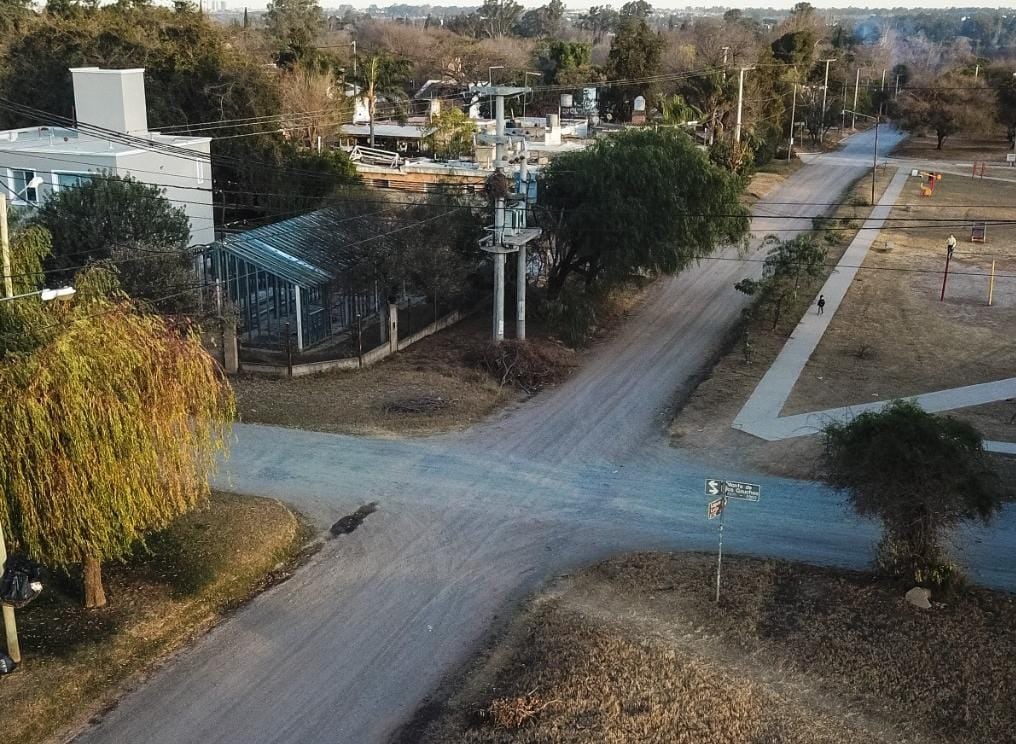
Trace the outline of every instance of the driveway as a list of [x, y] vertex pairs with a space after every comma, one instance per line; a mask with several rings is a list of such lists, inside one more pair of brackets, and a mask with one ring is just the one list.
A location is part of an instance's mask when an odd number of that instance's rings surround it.
[[[249, 425], [237, 426], [232, 455], [217, 484], [240, 492], [280, 498], [306, 512], [322, 529], [368, 500], [380, 506], [353, 534], [332, 540], [289, 581], [264, 594], [184, 652], [79, 737], [79, 742], [365, 744], [386, 741], [440, 683], [468, 659], [496, 620], [549, 576], [619, 551], [715, 549], [715, 530], [705, 519], [704, 476], [736, 476], [763, 484], [761, 503], [733, 503], [726, 518], [725, 543], [731, 551], [855, 567], [867, 563], [875, 529], [853, 518], [836, 495], [817, 485], [738, 472], [711, 473], [665, 441], [674, 393], [693, 383], [739, 314], [742, 301], [732, 284], [759, 269], [730, 250], [656, 286], [642, 310], [567, 383], [463, 433], [425, 439], [367, 439]], [[833, 201], [871, 162], [871, 133], [855, 135], [838, 153], [818, 157], [756, 207], [755, 234], [806, 228]], [[972, 530], [964, 535], [965, 556], [978, 580], [994, 586], [1016, 587], [1012, 563], [1016, 519], [1010, 508], [992, 531]], [[890, 132], [879, 137], [889, 147], [899, 136]], [[793, 220], [764, 217], [790, 214]]]

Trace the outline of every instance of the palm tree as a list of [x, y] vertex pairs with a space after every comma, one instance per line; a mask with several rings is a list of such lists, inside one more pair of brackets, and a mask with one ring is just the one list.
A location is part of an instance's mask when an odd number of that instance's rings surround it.
[[353, 77], [354, 83], [359, 86], [367, 101], [370, 133], [369, 142], [371, 147], [375, 147], [375, 116], [378, 97], [384, 97], [393, 102], [400, 117], [405, 116], [401, 106], [408, 98], [402, 87], [408, 77], [410, 66], [408, 60], [398, 59], [381, 50], [372, 54], [357, 57], [356, 72]]

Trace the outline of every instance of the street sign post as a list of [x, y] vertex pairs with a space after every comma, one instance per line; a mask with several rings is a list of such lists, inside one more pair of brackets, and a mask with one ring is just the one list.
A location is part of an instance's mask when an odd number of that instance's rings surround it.
[[723, 519], [728, 498], [754, 502], [759, 502], [761, 493], [760, 485], [742, 482], [722, 480], [708, 477], [705, 481], [705, 495], [712, 497], [707, 507], [707, 516], [709, 520], [719, 518], [718, 533], [718, 554], [716, 578], [716, 600], [718, 604], [720, 597], [722, 558]]

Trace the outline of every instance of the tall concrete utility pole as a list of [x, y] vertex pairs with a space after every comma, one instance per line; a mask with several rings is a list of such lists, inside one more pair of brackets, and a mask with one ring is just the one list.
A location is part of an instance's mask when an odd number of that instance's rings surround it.
[[836, 58], [829, 58], [831, 59], [820, 60], [825, 63], [825, 72], [823, 89], [822, 116], [820, 130], [821, 133], [820, 142], [824, 142], [824, 135], [826, 131], [826, 126], [825, 124], [827, 108], [827, 100], [829, 73], [829, 67], [830, 63], [836, 61]]
[[[504, 338], [505, 296], [505, 276], [506, 254], [518, 252], [517, 276], [516, 336], [520, 339], [525, 339], [526, 249], [526, 244], [541, 234], [540, 228], [527, 228], [525, 223], [528, 204], [528, 167], [523, 153], [520, 169], [521, 193], [499, 194], [495, 197], [493, 229], [488, 228], [489, 234], [479, 243], [482, 249], [493, 254], [494, 274], [494, 304], [492, 316], [492, 341], [499, 344]], [[505, 97], [528, 94], [532, 90], [525, 87], [499, 86], [490, 85], [477, 90], [478, 94], [492, 97], [495, 101], [495, 135], [482, 134], [477, 136], [477, 141], [495, 145], [495, 172], [507, 178], [509, 140], [505, 133]], [[512, 218], [509, 225], [507, 218], [509, 211]], [[557, 117], [552, 115], [554, 123], [557, 127]], [[513, 207], [508, 207], [509, 199], [513, 201]]]
[[734, 135], [734, 139], [735, 143], [739, 143], [741, 138], [743, 99], [744, 77], [745, 72], [754, 69], [753, 67], [741, 67], [739, 70], [738, 93], [738, 97]]
[[851, 128], [852, 130], [856, 129], [856, 111], [858, 103], [859, 82], [860, 76], [860, 69], [858, 68], [856, 72], [855, 85], [852, 112], [852, 124]]

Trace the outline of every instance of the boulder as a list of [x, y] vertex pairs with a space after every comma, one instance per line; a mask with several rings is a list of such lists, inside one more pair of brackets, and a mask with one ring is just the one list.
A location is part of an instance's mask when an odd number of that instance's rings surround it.
[[912, 605], [922, 609], [931, 609], [930, 599], [931, 593], [928, 589], [920, 587], [915, 587], [906, 592], [905, 599]]

